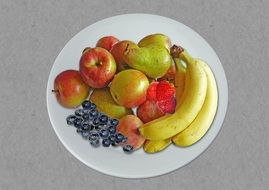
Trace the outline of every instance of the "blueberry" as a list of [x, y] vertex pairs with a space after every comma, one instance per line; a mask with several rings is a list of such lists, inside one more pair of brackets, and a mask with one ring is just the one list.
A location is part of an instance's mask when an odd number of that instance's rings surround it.
[[110, 126], [108, 129], [110, 134], [115, 134], [116, 132], [116, 127], [114, 126]]
[[131, 153], [133, 151], [133, 147], [130, 145], [127, 145], [123, 146], [123, 151], [127, 153]]
[[121, 142], [123, 143], [127, 142], [128, 138], [126, 137], [125, 136]]
[[100, 122], [99, 123], [99, 118], [94, 118], [93, 123], [94, 125], [98, 125]]
[[116, 134], [115, 139], [116, 137], [116, 142], [119, 143], [123, 141], [124, 137], [121, 133], [117, 133], [119, 134]]
[[83, 109], [77, 109], [75, 112], [76, 117], [77, 116], [81, 116], [80, 117], [84, 115], [84, 113]]
[[69, 115], [66, 119], [68, 125], [73, 125], [76, 118], [76, 116], [74, 115]]
[[95, 125], [94, 128], [96, 131], [99, 131], [103, 128], [99, 125]]
[[84, 101], [83, 101], [82, 105], [83, 109], [91, 109], [91, 102], [87, 100], [86, 100]]
[[96, 105], [93, 103], [91, 103], [90, 109], [96, 110], [94, 109], [96, 109]]
[[102, 145], [105, 147], [109, 147], [111, 144], [110, 140], [108, 139], [103, 139], [102, 141]]
[[95, 139], [95, 140], [90, 141], [90, 144], [95, 147], [98, 147], [100, 144], [100, 140], [99, 139]]
[[83, 121], [81, 127], [84, 131], [86, 131], [90, 129], [90, 125], [86, 122]]
[[112, 119], [110, 122], [111, 125], [113, 126], [117, 126], [119, 122], [117, 119]]
[[108, 121], [108, 117], [105, 115], [101, 115], [100, 120], [101, 123], [106, 124]]
[[83, 119], [81, 118], [76, 118], [74, 121], [74, 125], [76, 128], [80, 128], [82, 124]]
[[82, 135], [84, 138], [88, 138], [90, 134], [90, 132], [88, 131], [82, 131]]
[[91, 110], [90, 112], [90, 116], [94, 118], [98, 116], [98, 112], [95, 110]]
[[80, 128], [79, 128], [76, 130], [78, 134], [82, 134], [82, 131], [84, 131]]
[[91, 125], [89, 125], [89, 130], [93, 130], [94, 129], [94, 125], [89, 124]]
[[99, 137], [98, 133], [90, 133], [89, 138], [90, 142], [91, 141], [98, 139], [99, 139]]
[[112, 134], [107, 138], [112, 142], [115, 142], [116, 140], [116, 135]]
[[108, 130], [104, 129], [102, 129], [99, 134], [100, 134], [100, 137], [102, 138], [106, 138], [110, 135], [109, 134]]
[[90, 116], [88, 113], [84, 113], [82, 117], [82, 118], [87, 120], [88, 118], [89, 120]]

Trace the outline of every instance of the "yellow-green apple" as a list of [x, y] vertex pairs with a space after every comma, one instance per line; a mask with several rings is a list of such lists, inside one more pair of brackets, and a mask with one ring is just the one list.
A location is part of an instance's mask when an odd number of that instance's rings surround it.
[[80, 59], [80, 65], [79, 70], [82, 77], [85, 83], [94, 88], [102, 88], [108, 85], [109, 83], [112, 79], [116, 71], [116, 64], [114, 59], [110, 52], [103, 48], [97, 47], [95, 48], [90, 48], [85, 51], [82, 55]]
[[54, 81], [54, 89], [51, 91], [55, 93], [58, 102], [63, 106], [67, 108], [73, 108], [79, 106], [85, 99], [88, 95], [89, 93], [89, 87], [85, 84], [80, 75], [78, 71], [74, 70], [66, 70], [57, 75]]
[[112, 96], [116, 103], [117, 103], [128, 108], [136, 107], [142, 103], [146, 100], [146, 95], [149, 84], [148, 78], [140, 71], [132, 69], [128, 69], [120, 72], [117, 74], [115, 76], [111, 83], [110, 90]]
[[133, 42], [128, 40], [125, 40], [121, 41], [117, 43], [112, 47], [111, 51], [110, 51], [114, 58], [117, 64], [117, 72], [130, 68], [126, 63], [123, 58], [123, 56], [124, 52], [128, 46], [133, 47], [137, 47], [137, 45]]
[[137, 116], [133, 115], [126, 115], [119, 120], [119, 123], [117, 127], [117, 132], [123, 134], [126, 138], [127, 136], [127, 142], [124, 143], [127, 144], [131, 145], [134, 149], [135, 150], [141, 147], [143, 144], [145, 140], [145, 138], [140, 135], [138, 129], [143, 123]]
[[96, 45], [96, 47], [101, 47], [109, 51], [110, 51], [114, 44], [117, 44], [115, 43], [119, 42], [119, 40], [113, 36], [104, 36], [106, 37], [101, 37], [103, 38], [99, 39]]

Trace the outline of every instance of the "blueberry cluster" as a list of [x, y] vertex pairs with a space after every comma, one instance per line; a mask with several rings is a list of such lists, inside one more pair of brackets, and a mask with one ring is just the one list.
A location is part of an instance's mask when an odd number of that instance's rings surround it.
[[103, 147], [115, 146], [119, 146], [117, 145], [123, 146], [123, 151], [129, 153], [133, 151], [133, 146], [124, 144], [127, 140], [127, 137], [117, 132], [116, 128], [119, 122], [115, 119], [109, 117], [103, 113], [97, 111], [95, 104], [87, 100], [82, 103], [82, 108], [76, 109], [74, 115], [70, 115], [66, 118], [67, 124], [73, 126], [77, 128], [77, 133], [81, 135], [84, 138], [89, 140], [92, 146], [98, 147], [101, 143]]

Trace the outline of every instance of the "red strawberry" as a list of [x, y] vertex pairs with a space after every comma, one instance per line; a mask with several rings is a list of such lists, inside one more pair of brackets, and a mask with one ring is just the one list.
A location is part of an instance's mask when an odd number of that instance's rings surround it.
[[156, 92], [157, 86], [159, 82], [155, 81], [152, 81], [147, 90], [147, 100], [157, 101], [156, 94]]
[[158, 101], [157, 103], [159, 107], [163, 112], [168, 113], [173, 113], [175, 111], [176, 103], [175, 97], [171, 97], [171, 98], [164, 100]]
[[175, 87], [170, 83], [166, 81], [160, 81], [158, 85], [157, 84], [156, 95], [157, 101], [161, 101], [169, 99], [172, 97], [174, 97], [175, 93]]

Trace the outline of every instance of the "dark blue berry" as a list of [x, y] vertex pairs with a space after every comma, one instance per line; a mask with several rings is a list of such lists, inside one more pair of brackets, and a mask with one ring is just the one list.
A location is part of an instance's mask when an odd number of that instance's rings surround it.
[[83, 109], [78, 109], [75, 111], [75, 115], [78, 116], [82, 117], [84, 114], [84, 113]]
[[76, 118], [76, 116], [74, 115], [69, 115], [66, 119], [68, 125], [73, 125]]
[[90, 134], [90, 132], [88, 131], [82, 131], [82, 135], [84, 138], [88, 138]]
[[133, 151], [133, 147], [130, 145], [124, 145], [123, 147], [123, 151], [127, 153], [131, 153]]
[[102, 138], [106, 138], [110, 135], [109, 134], [108, 130], [104, 129], [102, 129], [99, 134], [100, 134], [100, 137]]
[[103, 128], [99, 125], [95, 125], [94, 128], [96, 131], [99, 131]]
[[89, 138], [90, 142], [91, 141], [98, 139], [99, 139], [99, 134], [97, 133], [90, 133]]
[[101, 115], [100, 118], [99, 118], [101, 123], [106, 124], [108, 121], [108, 117], [105, 115]]
[[89, 120], [90, 116], [88, 113], [84, 113], [82, 117], [82, 118], [87, 120], [88, 118]]
[[95, 147], [98, 147], [100, 144], [100, 140], [99, 139], [95, 139], [95, 140], [90, 141], [90, 144]]
[[94, 118], [93, 123], [95, 125], [99, 125], [100, 121], [99, 123], [99, 118]]
[[123, 143], [127, 142], [128, 138], [126, 137], [125, 136], [121, 142]]
[[110, 140], [108, 139], [103, 139], [102, 141], [102, 145], [105, 147], [109, 147], [111, 144]]
[[96, 110], [94, 109], [96, 109], [96, 105], [93, 103], [91, 103], [90, 109]]
[[85, 131], [90, 129], [90, 125], [86, 122], [84, 122], [86, 123], [82, 122], [81, 128]]
[[115, 142], [116, 140], [116, 136], [113, 134], [111, 134], [108, 138], [111, 142]]
[[74, 125], [76, 128], [80, 128], [82, 124], [83, 119], [81, 118], [76, 118], [74, 121]]
[[108, 129], [110, 134], [115, 134], [116, 132], [116, 127], [114, 126], [110, 126]]
[[119, 143], [123, 141], [124, 137], [121, 133], [117, 133], [119, 134], [116, 134], [115, 138], [116, 136], [116, 142]]
[[119, 122], [117, 119], [112, 119], [110, 122], [111, 126], [117, 126]]
[[75, 131], [77, 131], [77, 133], [81, 135], [83, 130], [80, 128], [79, 128]]
[[91, 109], [91, 102], [87, 100], [86, 100], [84, 101], [83, 101], [82, 105], [83, 109]]
[[94, 118], [98, 116], [98, 112], [95, 110], [91, 110], [90, 112], [90, 116]]

